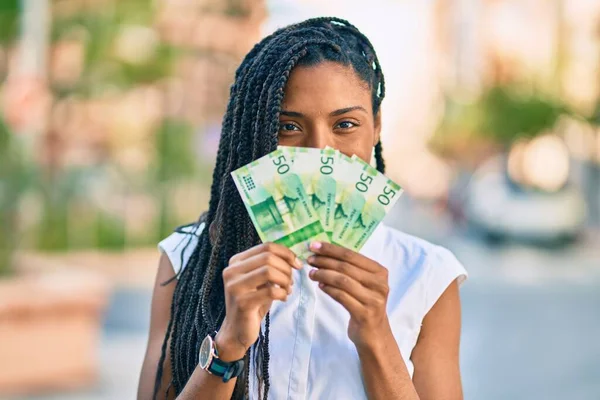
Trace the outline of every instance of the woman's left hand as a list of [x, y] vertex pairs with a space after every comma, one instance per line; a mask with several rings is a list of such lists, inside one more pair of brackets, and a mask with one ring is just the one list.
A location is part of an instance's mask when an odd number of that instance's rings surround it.
[[350, 339], [357, 347], [374, 345], [378, 337], [390, 330], [386, 307], [389, 290], [388, 281], [388, 270], [376, 262], [354, 251], [333, 244], [321, 242], [312, 242], [309, 248], [315, 255], [308, 258], [308, 263], [316, 269], [310, 271], [309, 275], [312, 280], [319, 282], [319, 287], [331, 297], [345, 307], [350, 314], [350, 320], [348, 328], [348, 335]]

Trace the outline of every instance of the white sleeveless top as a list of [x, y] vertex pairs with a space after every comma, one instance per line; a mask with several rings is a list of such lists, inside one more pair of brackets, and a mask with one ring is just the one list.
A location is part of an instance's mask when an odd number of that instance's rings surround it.
[[[270, 359], [269, 369], [270, 379], [269, 399], [326, 399], [367, 400], [361, 374], [360, 362], [354, 345], [347, 336], [349, 313], [339, 304], [318, 288], [318, 284], [308, 278], [309, 266], [299, 271], [294, 269], [294, 289], [286, 302], [274, 301], [270, 313], [271, 317], [269, 345]], [[410, 357], [418, 338], [423, 318], [450, 284], [457, 279], [460, 285], [467, 277], [466, 270], [450, 251], [446, 249], [380, 224], [363, 248], [360, 253], [376, 261], [389, 270], [389, 293], [387, 307], [388, 317], [394, 335], [411, 377], [414, 370]], [[171, 235], [159, 243], [159, 249], [167, 254], [176, 273], [185, 266], [198, 241], [199, 228], [195, 233], [182, 233], [193, 231], [190, 227]], [[260, 399], [253, 361], [250, 367], [250, 400]]]

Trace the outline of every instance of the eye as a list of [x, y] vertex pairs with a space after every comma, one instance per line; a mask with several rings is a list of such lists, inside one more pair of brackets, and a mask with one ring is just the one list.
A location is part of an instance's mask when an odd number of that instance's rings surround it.
[[351, 121], [342, 121], [336, 125], [336, 128], [345, 129], [350, 129], [358, 126], [359, 125]]
[[297, 126], [291, 123], [281, 123], [280, 126], [279, 130], [283, 132], [298, 131], [300, 131], [300, 128]]

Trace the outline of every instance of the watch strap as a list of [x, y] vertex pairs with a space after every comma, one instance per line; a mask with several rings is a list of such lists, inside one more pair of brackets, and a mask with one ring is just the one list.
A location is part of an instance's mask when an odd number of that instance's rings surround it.
[[244, 359], [239, 360], [231, 362], [225, 362], [216, 357], [214, 357], [211, 363], [208, 368], [209, 372], [217, 376], [222, 377], [223, 382], [227, 382], [231, 379], [240, 375], [244, 368]]
[[218, 376], [223, 378], [223, 382], [227, 382], [231, 379], [240, 375], [244, 368], [244, 359], [239, 360], [231, 362], [225, 362], [215, 357], [212, 362], [209, 368], [210, 372]]

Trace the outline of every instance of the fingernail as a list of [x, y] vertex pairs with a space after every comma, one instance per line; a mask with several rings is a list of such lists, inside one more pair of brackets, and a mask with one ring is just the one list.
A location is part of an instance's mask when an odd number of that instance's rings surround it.
[[322, 247], [322, 243], [317, 241], [310, 243], [310, 248], [313, 250], [317, 250], [321, 248]]
[[315, 257], [314, 256], [310, 256], [307, 260], [307, 261], [309, 264], [313, 264], [315, 260]]
[[295, 263], [299, 270], [300, 269], [304, 266], [303, 265], [302, 261], [298, 258], [296, 256], [295, 261]]
[[316, 269], [311, 269], [311, 272], [310, 270], [309, 275], [311, 278], [315, 276], [314, 275], [316, 271]]
[[319, 288], [323, 289], [325, 286], [325, 284], [321, 282], [318, 286], [319, 286]]

